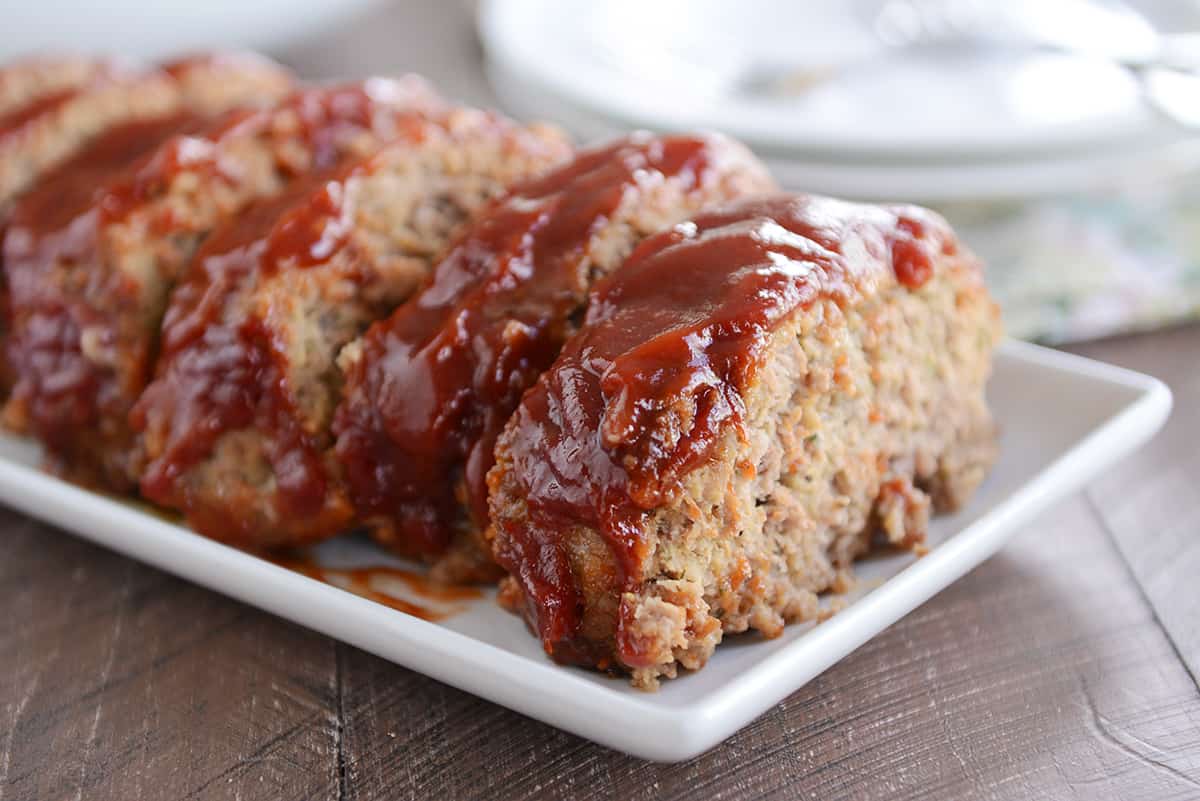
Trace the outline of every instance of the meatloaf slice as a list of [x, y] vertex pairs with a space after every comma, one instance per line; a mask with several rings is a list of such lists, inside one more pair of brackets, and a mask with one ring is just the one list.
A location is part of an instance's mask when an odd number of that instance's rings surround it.
[[447, 580], [479, 579], [496, 572], [478, 538], [486, 520], [486, 472], [491, 465], [493, 440], [526, 389], [552, 360], [582, 307], [591, 281], [615, 268], [642, 237], [684, 218], [705, 205], [774, 187], [763, 167], [741, 145], [721, 137], [657, 137], [639, 134], [580, 154], [557, 171], [517, 187], [487, 211], [449, 251], [420, 295], [373, 328], [345, 354], [346, 392], [335, 421], [338, 455], [344, 466], [356, 506], [380, 541], [404, 553], [436, 561], [435, 574]]
[[270, 105], [295, 89], [295, 79], [291, 72], [277, 63], [257, 53], [246, 51], [217, 51], [194, 54], [163, 64], [161, 69], [171, 77], [179, 88], [184, 106], [193, 112], [209, 115], [218, 115], [237, 105], [262, 106]]
[[314, 540], [343, 532], [354, 519], [332, 455], [329, 427], [340, 384], [335, 359], [340, 349], [412, 293], [453, 231], [514, 180], [549, 168], [569, 155], [570, 149], [558, 134], [542, 129], [525, 129], [497, 116], [472, 110], [459, 110], [435, 118], [409, 117], [398, 140], [377, 154], [332, 175], [314, 177], [275, 201], [256, 205], [243, 219], [214, 233], [195, 259], [188, 278], [175, 290], [165, 321], [157, 376], [136, 407], [132, 421], [142, 431], [149, 463], [140, 486], [147, 498], [183, 512], [194, 530], [242, 546], [276, 546]]
[[93, 137], [111, 127], [162, 117], [179, 112], [210, 113], [240, 104], [278, 97], [291, 82], [284, 69], [266, 60], [208, 55], [180, 61], [166, 69], [139, 70], [117, 62], [101, 62], [88, 80], [48, 94], [39, 95], [0, 118], [0, 211], [48, 170], [72, 157]]
[[60, 56], [32, 57], [0, 66], [0, 118], [17, 109], [37, 99], [76, 87], [94, 76], [106, 65], [102, 62], [88, 57], [64, 55]]
[[817, 594], [837, 585], [840, 572], [878, 536], [901, 547], [922, 541], [930, 507], [950, 510], [979, 484], [994, 455], [994, 428], [983, 395], [1000, 321], [975, 259], [958, 245], [942, 219], [920, 208], [862, 206], [814, 197], [779, 197], [742, 203], [701, 216], [647, 240], [611, 278], [595, 288], [583, 326], [524, 399], [500, 438], [489, 480], [494, 556], [511, 575], [503, 594], [521, 608], [552, 658], [632, 674], [634, 685], [653, 689], [659, 677], [702, 666], [725, 634], [753, 629], [778, 636], [785, 622], [814, 619], [818, 612]]
[[[136, 487], [139, 476], [127, 414], [150, 377], [159, 327], [171, 287], [205, 235], [221, 220], [235, 214], [256, 198], [276, 194], [298, 175], [331, 167], [344, 157], [366, 152], [398, 133], [417, 109], [433, 109], [437, 102], [422, 82], [373, 81], [342, 86], [299, 90], [271, 108], [234, 111], [217, 121], [167, 139], [131, 165], [120, 150], [136, 132], [151, 129], [149, 124], [114, 129], [17, 204], [4, 247], [4, 266], [13, 299], [7, 353], [17, 380], [3, 417], [9, 428], [34, 434], [45, 444], [51, 468], [77, 481], [121, 491]], [[214, 89], [208, 90], [203, 104], [212, 106]], [[110, 139], [120, 144], [109, 159]]]

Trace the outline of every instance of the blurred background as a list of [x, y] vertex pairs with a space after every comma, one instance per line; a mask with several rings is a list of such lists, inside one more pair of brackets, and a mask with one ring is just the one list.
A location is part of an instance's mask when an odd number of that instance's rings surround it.
[[429, 77], [449, 97], [563, 125], [585, 143], [635, 128], [720, 130], [741, 138], [767, 159], [786, 188], [862, 199], [921, 202], [941, 210], [989, 264], [989, 277], [1014, 335], [1058, 343], [1158, 327], [1200, 316], [1200, 0], [441, 0], [208, 0], [201, 2], [42, 0], [6, 10], [0, 45], [2, 57], [47, 50], [105, 51], [150, 58], [210, 47], [259, 48], [315, 80], [416, 71]]

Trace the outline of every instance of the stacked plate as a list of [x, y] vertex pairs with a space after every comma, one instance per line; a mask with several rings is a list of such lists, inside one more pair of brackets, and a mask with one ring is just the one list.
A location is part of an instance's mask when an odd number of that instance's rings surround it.
[[[868, 199], [907, 199], [934, 203], [1025, 198], [1083, 191], [1132, 182], [1158, 181], [1200, 165], [1200, 139], [1147, 103], [1144, 80], [1116, 60], [1110, 44], [1154, 43], [1155, 30], [1125, 4], [1060, 0], [1058, 4], [1027, 3], [1037, 25], [1060, 25], [1080, 46], [1047, 48], [1044, 41], [996, 35], [999, 24], [977, 22], [986, 0], [858, 0], [839, 3], [796, 0], [608, 0], [488, 0], [481, 5], [479, 22], [491, 79], [502, 101], [518, 114], [553, 119], [588, 140], [639, 127], [662, 130], [718, 129], [745, 140], [769, 161], [786, 187]], [[1011, 13], [1020, 1], [993, 5]]]

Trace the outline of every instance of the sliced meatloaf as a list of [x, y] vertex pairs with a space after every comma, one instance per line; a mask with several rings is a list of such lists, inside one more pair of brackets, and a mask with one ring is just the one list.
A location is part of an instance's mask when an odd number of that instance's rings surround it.
[[0, 68], [0, 119], [12, 111], [39, 98], [73, 88], [93, 77], [104, 65], [98, 60], [80, 56], [48, 56], [29, 58], [7, 64]]
[[175, 291], [165, 321], [157, 376], [136, 407], [132, 420], [143, 432], [148, 465], [140, 485], [146, 498], [183, 512], [194, 530], [242, 546], [265, 547], [305, 542], [340, 533], [353, 524], [353, 513], [331, 453], [330, 423], [341, 382], [335, 360], [340, 349], [411, 294], [453, 232], [512, 181], [546, 169], [569, 156], [570, 148], [556, 132], [522, 128], [496, 115], [458, 109], [444, 116], [408, 118], [397, 140], [377, 154], [333, 174], [313, 177], [276, 200], [255, 205], [242, 219], [215, 232], [196, 257], [188, 277]]
[[404, 553], [437, 561], [436, 575], [449, 580], [478, 579], [496, 571], [478, 538], [486, 519], [486, 472], [491, 465], [493, 440], [526, 389], [552, 361], [583, 305], [590, 282], [614, 269], [642, 237], [690, 215], [703, 205], [769, 189], [774, 185], [759, 162], [738, 143], [719, 137], [656, 137], [641, 134], [581, 153], [558, 171], [517, 187], [485, 213], [450, 250], [418, 297], [372, 328], [345, 354], [346, 392], [336, 418], [337, 448], [358, 510], [380, 541]]
[[163, 64], [161, 69], [171, 77], [179, 88], [184, 106], [194, 112], [210, 115], [223, 113], [235, 105], [267, 106], [295, 89], [294, 75], [279, 64], [257, 53], [246, 51], [216, 51], [196, 54]]
[[[369, 151], [398, 134], [414, 114], [431, 113], [437, 102], [423, 83], [373, 81], [342, 86], [299, 90], [271, 108], [233, 111], [219, 120], [164, 139], [131, 165], [123, 151], [137, 132], [154, 131], [154, 122], [113, 129], [17, 204], [4, 246], [4, 267], [12, 298], [7, 360], [17, 379], [3, 417], [9, 428], [34, 434], [45, 444], [51, 467], [77, 481], [119, 490], [135, 488], [139, 475], [127, 413], [150, 377], [159, 327], [171, 287], [205, 235], [220, 221], [237, 213], [255, 198], [274, 195], [297, 176], [331, 168], [344, 158]], [[208, 89], [204, 104], [212, 107], [215, 88]]]
[[248, 102], [278, 97], [291, 82], [285, 70], [264, 59], [230, 58], [212, 54], [181, 61], [164, 70], [156, 69], [141, 70], [115, 62], [99, 62], [89, 79], [48, 94], [37, 95], [0, 118], [0, 212], [8, 206], [15, 197], [48, 170], [72, 157], [94, 136], [114, 126], [186, 112], [210, 113]]
[[775, 637], [787, 621], [811, 620], [818, 614], [818, 593], [837, 585], [840, 573], [878, 537], [902, 547], [922, 540], [929, 510], [955, 509], [979, 484], [994, 455], [994, 427], [983, 396], [1000, 322], [975, 261], [936, 214], [912, 207], [873, 207], [810, 197], [779, 197], [736, 204], [698, 217], [646, 241], [612, 277], [595, 288], [583, 326], [523, 400], [499, 441], [489, 481], [494, 556], [511, 575], [503, 594], [524, 613], [554, 659], [632, 674], [634, 685], [652, 689], [660, 677], [703, 666], [724, 635], [751, 629]]

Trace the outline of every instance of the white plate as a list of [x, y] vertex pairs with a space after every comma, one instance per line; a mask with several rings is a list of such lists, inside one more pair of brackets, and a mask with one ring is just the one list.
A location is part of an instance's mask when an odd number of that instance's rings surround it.
[[[0, 440], [0, 501], [121, 552], [568, 731], [643, 758], [664, 761], [683, 760], [710, 749], [992, 554], [1026, 521], [1051, 502], [1071, 492], [1150, 437], [1164, 422], [1171, 404], [1170, 392], [1157, 379], [1031, 345], [1007, 342], [999, 352], [989, 395], [1003, 431], [1001, 460], [968, 509], [931, 526], [931, 553], [918, 560], [903, 555], [866, 560], [858, 571], [860, 588], [848, 608], [818, 626], [794, 626], [773, 642], [743, 635], [722, 645], [706, 669], [668, 682], [654, 695], [632, 690], [625, 681], [550, 663], [519, 620], [495, 606], [490, 596], [467, 604], [466, 610], [435, 625], [206, 539], [127, 504], [68, 485], [35, 469], [38, 448], [21, 440]], [[318, 553], [322, 564], [342, 566], [383, 561], [371, 545], [352, 539], [325, 544]]]
[[[934, 206], [945, 203], [1032, 200], [1075, 193], [1154, 186], [1200, 169], [1200, 138], [1166, 137], [1145, 139], [1119, 147], [1091, 149], [1054, 154], [1012, 153], [1006, 158], [943, 161], [820, 159], [768, 152], [759, 152], [775, 177], [785, 189], [871, 201], [918, 202]], [[486, 63], [487, 76], [503, 107], [510, 113], [529, 120], [553, 120], [586, 142], [606, 140], [628, 133], [628, 126], [575, 105], [535, 80], [517, 75], [496, 61]]]
[[1027, 201], [1079, 193], [1119, 190], [1125, 191], [1160, 186], [1200, 169], [1200, 139], [1148, 143], [1144, 146], [1066, 154], [1057, 158], [934, 164], [824, 162], [789, 160], [767, 156], [763, 159], [776, 179], [785, 189], [870, 201], [916, 202], [931, 205], [962, 202]]
[[[890, 48], [871, 28], [879, 0], [834, 3], [793, 0], [665, 0], [649, 3], [639, 0], [486, 0], [481, 7], [478, 28], [491, 60], [589, 111], [629, 125], [663, 130], [710, 129], [725, 131], [754, 145], [812, 157], [935, 158], [1006, 155], [1122, 145], [1154, 137], [1168, 128], [1142, 100], [1137, 78], [1104, 58], [1015, 49]], [[788, 95], [750, 95], [737, 89], [738, 76], [808, 71], [818, 77], [806, 90]]]

